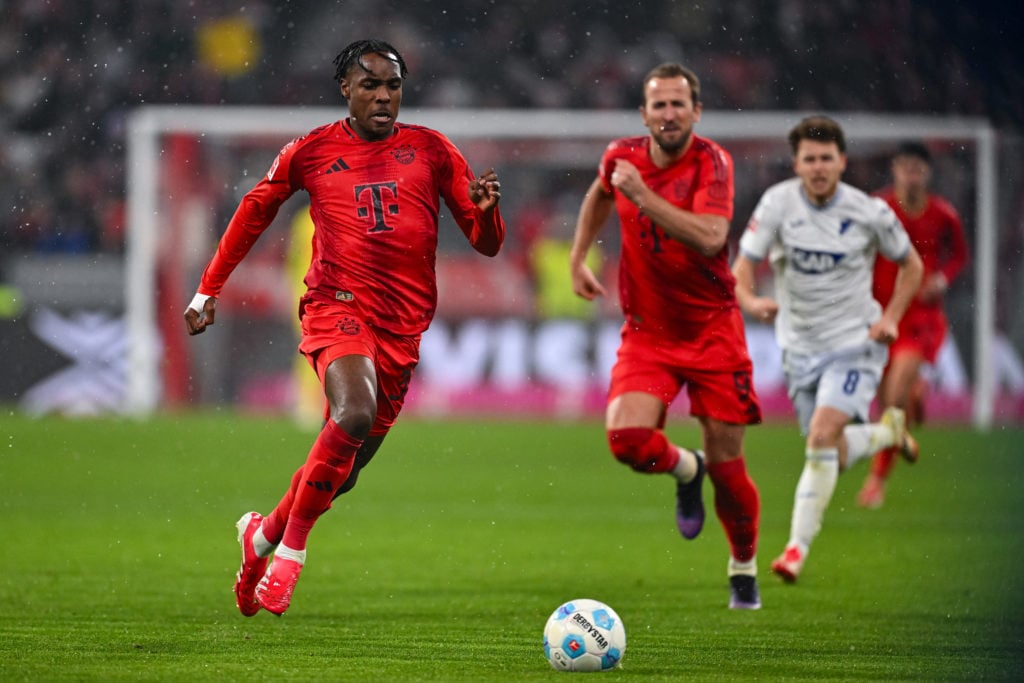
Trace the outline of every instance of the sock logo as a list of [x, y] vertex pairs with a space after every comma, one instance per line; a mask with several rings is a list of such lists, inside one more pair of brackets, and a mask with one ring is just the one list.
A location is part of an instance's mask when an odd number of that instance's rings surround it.
[[322, 492], [330, 492], [334, 490], [331, 482], [326, 480], [322, 481], [315, 481], [307, 480], [306, 485], [311, 486]]

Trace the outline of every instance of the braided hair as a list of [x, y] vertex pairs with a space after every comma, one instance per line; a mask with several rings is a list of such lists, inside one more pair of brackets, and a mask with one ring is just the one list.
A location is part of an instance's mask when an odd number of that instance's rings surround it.
[[406, 65], [401, 55], [395, 48], [385, 41], [377, 39], [366, 39], [353, 42], [343, 49], [332, 62], [336, 67], [335, 80], [339, 82], [346, 77], [350, 69], [357, 67], [365, 69], [360, 60], [363, 55], [371, 53], [376, 53], [397, 64], [400, 70], [400, 75], [403, 79], [407, 77], [408, 73]]

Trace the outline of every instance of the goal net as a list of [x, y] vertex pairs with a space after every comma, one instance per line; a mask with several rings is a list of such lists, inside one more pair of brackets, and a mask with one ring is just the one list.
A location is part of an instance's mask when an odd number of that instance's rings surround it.
[[[341, 108], [147, 106], [132, 113], [129, 135], [129, 222], [126, 300], [130, 363], [127, 410], [141, 414], [180, 404], [222, 404], [270, 411], [317, 410], [296, 378], [296, 301], [303, 271], [301, 244], [308, 241], [305, 194], [293, 196], [233, 276], [218, 304], [217, 326], [210, 333], [189, 339], [181, 316], [220, 235], [242, 195], [259, 180], [284, 142], [343, 115]], [[494, 165], [503, 180], [502, 211], [510, 230], [506, 246], [495, 260], [474, 255], [449, 217], [442, 216], [438, 261], [439, 306], [436, 320], [423, 339], [422, 356], [406, 408], [420, 414], [474, 412], [579, 416], [601, 413], [621, 320], [615, 300], [584, 306], [571, 295], [565, 258], [579, 203], [607, 143], [615, 138], [646, 133], [636, 111], [404, 109], [401, 120], [440, 129], [458, 145], [477, 172]], [[849, 162], [845, 180], [870, 191], [888, 182], [888, 157], [898, 141], [922, 139], [934, 154], [936, 189], [960, 210], [972, 249], [972, 266], [949, 292], [950, 340], [933, 374], [933, 399], [948, 418], [988, 427], [1002, 410], [995, 374], [996, 345], [997, 193], [995, 133], [985, 120], [833, 113], [848, 134]], [[785, 134], [804, 113], [705, 111], [695, 131], [723, 144], [734, 155], [737, 193], [731, 248], [764, 188], [792, 174]], [[757, 387], [769, 415], [787, 412], [777, 349], [770, 329], [747, 323]], [[610, 292], [614, 290], [618, 230], [608, 224], [592, 257]]]

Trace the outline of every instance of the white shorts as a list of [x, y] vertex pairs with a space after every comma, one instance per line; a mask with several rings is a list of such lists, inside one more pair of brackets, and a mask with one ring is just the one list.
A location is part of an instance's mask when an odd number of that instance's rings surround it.
[[829, 406], [850, 415], [852, 421], [867, 422], [871, 403], [875, 397], [883, 372], [888, 360], [888, 346], [870, 340], [861, 345], [821, 354], [800, 354], [787, 351], [783, 353], [783, 365], [789, 395], [797, 414], [801, 431], [806, 436], [812, 415], [818, 406]]

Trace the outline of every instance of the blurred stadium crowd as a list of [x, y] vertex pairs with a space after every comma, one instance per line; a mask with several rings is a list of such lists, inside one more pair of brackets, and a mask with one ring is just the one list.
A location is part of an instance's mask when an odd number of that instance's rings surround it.
[[997, 127], [1019, 131], [1024, 123], [1024, 89], [1019, 87], [1024, 61], [1019, 18], [998, 17], [981, 3], [916, 0], [837, 0], [826, 4], [804, 0], [733, 0], [727, 3], [661, 0], [470, 1], [466, 0], [293, 2], [262, 0], [0, 0], [0, 200], [0, 242], [6, 251], [117, 252], [124, 248], [125, 126], [127, 112], [142, 104], [207, 104], [342, 105], [333, 80], [333, 55], [352, 39], [380, 35], [402, 50], [410, 69], [405, 106], [514, 108], [518, 107], [633, 108], [637, 103], [639, 77], [654, 63], [673, 59], [692, 65], [704, 81], [704, 105], [710, 110], [760, 109], [936, 113], [988, 117]]

